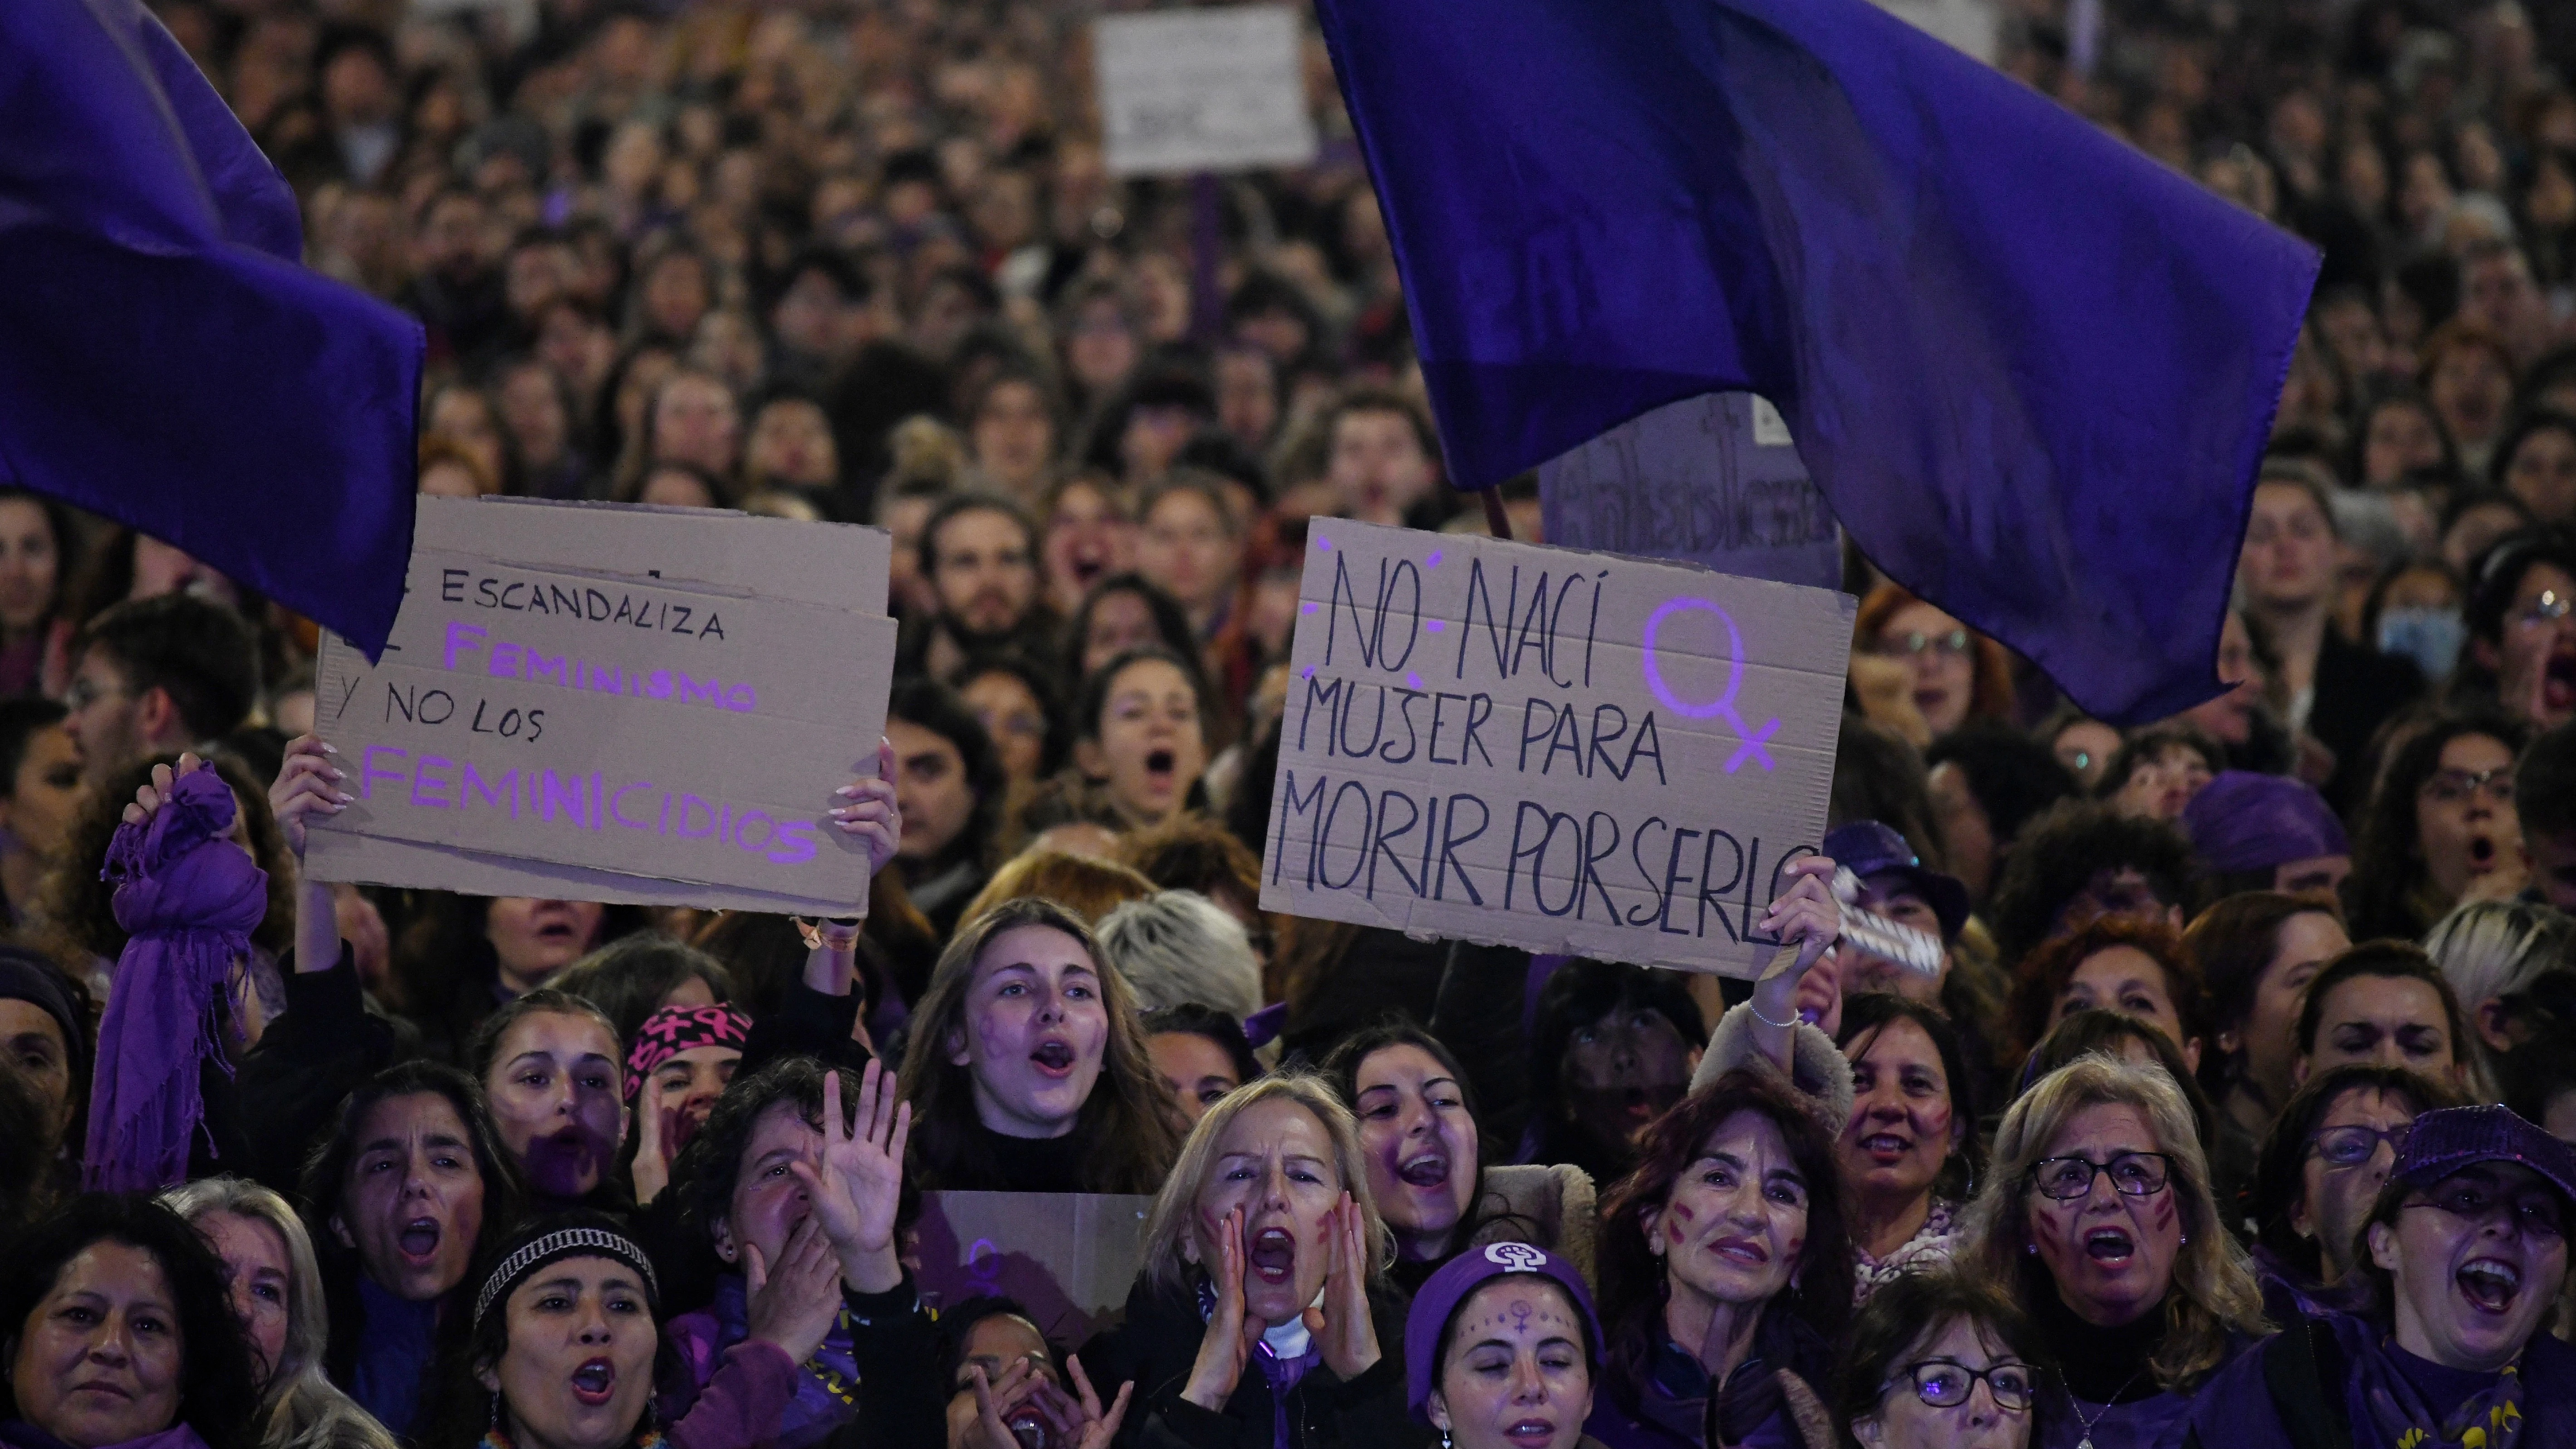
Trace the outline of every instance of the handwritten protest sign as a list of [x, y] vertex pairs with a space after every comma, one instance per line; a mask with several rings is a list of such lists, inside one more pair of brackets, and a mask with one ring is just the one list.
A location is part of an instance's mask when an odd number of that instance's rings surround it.
[[1309, 536], [1263, 880], [1264, 908], [1432, 935], [1737, 975], [1757, 975], [1775, 949], [1752, 935], [1785, 863], [1814, 851], [1824, 829], [1855, 601], [1845, 595], [1626, 557], [1317, 519]]
[[1093, 38], [1106, 164], [1113, 175], [1165, 174], [1311, 164], [1319, 139], [1307, 106], [1299, 19], [1285, 4], [1251, 4], [1104, 16], [1095, 22]]
[[834, 788], [874, 768], [892, 669], [895, 626], [883, 613], [888, 543], [880, 531], [706, 512], [422, 498], [403, 608], [383, 658], [373, 666], [343, 640], [326, 635], [316, 671], [316, 728], [338, 748], [355, 804], [315, 829], [307, 861], [318, 877], [505, 894], [797, 912], [845, 911], [866, 901], [867, 853], [827, 822]]
[[1841, 537], [1832, 510], [1814, 484], [1777, 409], [1754, 393], [1711, 393], [1677, 401], [1625, 423], [1539, 467], [1545, 537], [1556, 545], [1696, 562], [1724, 573], [1831, 589], [1841, 578]]
[[933, 1308], [944, 1310], [977, 1296], [1007, 1295], [1027, 1307], [1036, 1325], [1057, 1343], [1078, 1344], [1113, 1322], [1126, 1301], [1143, 1258], [1143, 1230], [1154, 1199], [1144, 1195], [937, 1191], [922, 1194], [918, 1249], [921, 1289]]

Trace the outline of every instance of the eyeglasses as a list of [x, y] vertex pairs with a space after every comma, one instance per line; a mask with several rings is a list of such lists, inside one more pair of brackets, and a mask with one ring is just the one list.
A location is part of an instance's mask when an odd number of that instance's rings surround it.
[[2090, 1195], [2095, 1177], [2107, 1173], [2115, 1190], [2123, 1196], [2145, 1198], [2165, 1189], [2169, 1180], [2170, 1158], [2166, 1153], [2118, 1153], [2102, 1164], [2080, 1156], [2045, 1158], [2030, 1169], [2030, 1182], [2042, 1195], [2056, 1201], [2074, 1201]]
[[2521, 629], [2535, 632], [2547, 628], [2568, 617], [2572, 610], [2576, 610], [2576, 601], [2551, 590], [2545, 590], [2537, 600], [2513, 614], [2513, 622]]
[[1998, 1363], [1981, 1370], [1947, 1359], [1929, 1359], [1904, 1366], [1889, 1382], [1889, 1387], [1909, 1376], [1916, 1396], [1925, 1405], [1938, 1408], [1956, 1407], [1969, 1401], [1977, 1381], [1984, 1380], [1997, 1407], [2008, 1412], [2026, 1412], [2035, 1397], [2034, 1371], [2029, 1365], [2013, 1362]]
[[2468, 803], [2476, 794], [2483, 792], [2491, 804], [2501, 806], [2514, 800], [2515, 781], [2511, 766], [2500, 766], [2486, 771], [2474, 772], [2455, 769], [2440, 770], [2426, 780], [2418, 793], [2422, 799], [2447, 805]]
[[1937, 634], [1911, 630], [1901, 634], [1881, 635], [1872, 651], [1883, 656], [1904, 657], [1919, 657], [1928, 652], [1936, 652], [1949, 658], [1965, 657], [1971, 647], [1971, 637], [1963, 627]]
[[2508, 1197], [2485, 1183], [2458, 1182], [2438, 1189], [2424, 1200], [2404, 1203], [2403, 1208], [2429, 1207], [2471, 1224], [2481, 1224], [2501, 1209], [2507, 1214], [2512, 1224], [2530, 1237], [2555, 1240], [2564, 1236], [2563, 1214], [2559, 1201], [2545, 1189], [2535, 1189], [2518, 1197]]
[[2362, 1166], [2371, 1160], [2382, 1140], [2389, 1144], [2393, 1154], [2402, 1154], [2414, 1124], [2408, 1122], [2385, 1128], [2377, 1128], [2357, 1124], [2326, 1128], [2311, 1134], [2307, 1141], [2314, 1154], [2338, 1170]]

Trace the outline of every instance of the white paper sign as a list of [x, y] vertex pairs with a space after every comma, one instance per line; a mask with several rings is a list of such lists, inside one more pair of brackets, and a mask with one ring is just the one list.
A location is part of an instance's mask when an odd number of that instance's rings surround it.
[[1094, 23], [1094, 53], [1107, 168], [1115, 175], [1168, 174], [1310, 164], [1318, 152], [1317, 134], [1307, 104], [1299, 23], [1295, 12], [1284, 4], [1249, 5], [1104, 16]]
[[1739, 975], [1757, 975], [1776, 947], [1752, 934], [1787, 862], [1814, 852], [1824, 830], [1855, 600], [1837, 593], [1724, 575], [1685, 565], [1318, 518], [1310, 531], [1261, 897], [1265, 909], [1531, 949]]
[[1667, 404], [1542, 465], [1539, 470], [1545, 537], [1557, 545], [1694, 562], [1730, 574], [1823, 588], [1834, 588], [1841, 580], [1841, 537], [1834, 515], [1798, 456], [1786, 421], [1770, 402], [1750, 393], [1712, 393]]

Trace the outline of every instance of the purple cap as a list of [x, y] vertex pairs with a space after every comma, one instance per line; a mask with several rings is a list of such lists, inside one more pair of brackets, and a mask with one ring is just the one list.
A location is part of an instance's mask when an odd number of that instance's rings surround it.
[[2487, 1105], [2436, 1110], [2417, 1117], [2391, 1176], [2415, 1187], [2428, 1186], [2464, 1168], [2484, 1162], [2504, 1161], [2521, 1164], [2549, 1182], [2571, 1203], [2576, 1203], [2576, 1150], [2502, 1106]]
[[1489, 1279], [1512, 1274], [1538, 1274], [1557, 1281], [1580, 1311], [1590, 1334], [1586, 1352], [1593, 1370], [1599, 1370], [1602, 1331], [1585, 1284], [1571, 1262], [1528, 1243], [1501, 1242], [1465, 1250], [1431, 1275], [1415, 1296], [1406, 1320], [1404, 1337], [1409, 1406], [1415, 1417], [1428, 1423], [1427, 1401], [1435, 1386], [1439, 1342], [1461, 1304]]
[[2228, 873], [2270, 870], [2282, 864], [2319, 857], [2350, 854], [2350, 843], [2341, 822], [2315, 789], [2295, 779], [2241, 771], [2220, 772], [2189, 801], [2182, 821], [2197, 855], [2213, 872]]
[[1878, 875], [1895, 874], [1906, 878], [1910, 890], [1921, 896], [1940, 921], [1944, 945], [1954, 943], [1971, 914], [1968, 892], [1961, 880], [1925, 866], [1902, 834], [1882, 822], [1858, 819], [1829, 832], [1821, 843], [1821, 853], [1865, 882]]

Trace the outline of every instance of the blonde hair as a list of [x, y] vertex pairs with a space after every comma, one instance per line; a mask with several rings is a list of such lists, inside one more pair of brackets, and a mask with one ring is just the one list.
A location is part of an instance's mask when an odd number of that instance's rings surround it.
[[2160, 1388], [2184, 1390], [2226, 1361], [2231, 1332], [2252, 1335], [2269, 1331], [2250, 1261], [2220, 1219], [2195, 1121], [2184, 1094], [2161, 1067], [2133, 1065], [2104, 1053], [2089, 1053], [2052, 1072], [2011, 1105], [1995, 1138], [1991, 1173], [1967, 1213], [1959, 1262], [1964, 1269], [1999, 1284], [2020, 1284], [2022, 1302], [2055, 1289], [2046, 1269], [2024, 1251], [2031, 1243], [2027, 1204], [2031, 1172], [2078, 1113], [2093, 1106], [2128, 1106], [2143, 1115], [2170, 1167], [2168, 1186], [2182, 1212], [2182, 1243], [2163, 1310], [2168, 1330], [2150, 1364]]
[[287, 1332], [281, 1361], [272, 1367], [260, 1417], [262, 1449], [397, 1449], [396, 1441], [382, 1425], [325, 1377], [324, 1360], [329, 1335], [326, 1303], [318, 1265], [305, 1227], [286, 1199], [266, 1187], [231, 1176], [190, 1181], [160, 1193], [162, 1203], [194, 1226], [217, 1211], [266, 1225], [276, 1232], [285, 1250], [289, 1280], [286, 1296]]
[[1266, 1101], [1283, 1100], [1303, 1108], [1317, 1121], [1332, 1144], [1335, 1170], [1361, 1212], [1370, 1249], [1369, 1280], [1373, 1286], [1381, 1281], [1394, 1256], [1394, 1236], [1380, 1216], [1369, 1187], [1356, 1119], [1324, 1078], [1311, 1072], [1293, 1071], [1262, 1077], [1233, 1091], [1209, 1108], [1191, 1130], [1149, 1214], [1143, 1244], [1143, 1274], [1154, 1285], [1176, 1292], [1190, 1289], [1192, 1268], [1183, 1247], [1192, 1227], [1195, 1205], [1217, 1160], [1217, 1145], [1241, 1115]]

